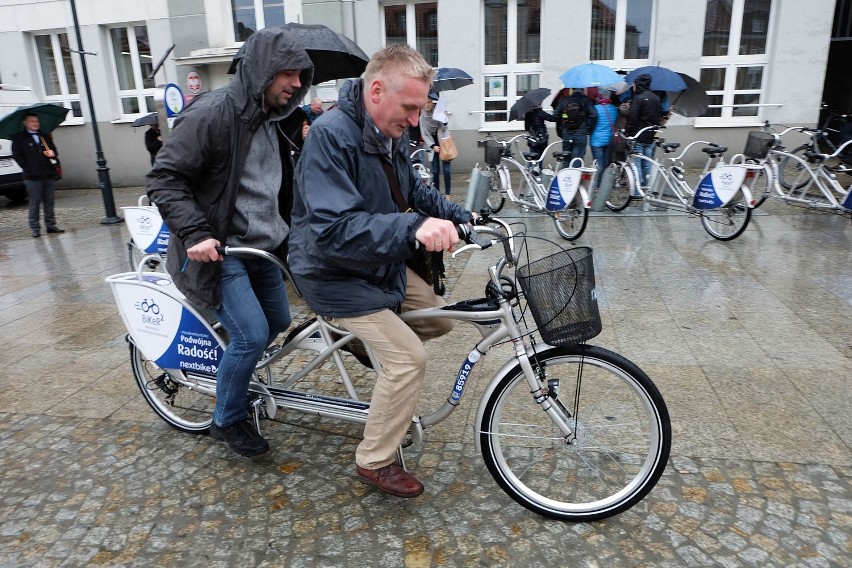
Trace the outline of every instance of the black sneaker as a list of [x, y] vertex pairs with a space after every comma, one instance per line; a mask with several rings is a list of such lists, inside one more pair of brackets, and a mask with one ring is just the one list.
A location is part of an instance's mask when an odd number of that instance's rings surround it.
[[224, 427], [220, 427], [211, 422], [210, 435], [213, 439], [225, 441], [232, 451], [244, 457], [253, 457], [261, 455], [265, 453], [269, 450], [269, 444], [256, 430], [251, 421], [247, 419]]

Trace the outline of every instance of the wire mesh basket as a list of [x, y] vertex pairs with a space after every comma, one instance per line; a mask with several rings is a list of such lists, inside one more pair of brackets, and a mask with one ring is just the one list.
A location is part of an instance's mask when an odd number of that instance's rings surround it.
[[759, 160], [764, 159], [775, 142], [775, 137], [771, 134], [764, 132], [755, 131], [749, 132], [745, 149], [743, 155], [750, 159]]
[[486, 140], [484, 144], [484, 160], [487, 165], [492, 166], [496, 166], [500, 164], [502, 152], [502, 145], [497, 140]]
[[603, 330], [596, 295], [592, 249], [588, 247], [575, 247], [531, 262], [517, 269], [516, 277], [521, 287], [542, 339], [550, 345], [563, 345], [582, 342], [597, 336]]

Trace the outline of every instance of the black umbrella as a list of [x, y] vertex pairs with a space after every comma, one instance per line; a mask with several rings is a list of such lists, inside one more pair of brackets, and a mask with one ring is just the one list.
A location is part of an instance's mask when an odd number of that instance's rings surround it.
[[135, 120], [132, 124], [133, 127], [139, 127], [149, 125], [158, 125], [158, 120], [157, 113], [151, 113]]
[[64, 121], [69, 109], [63, 106], [47, 103], [38, 103], [26, 106], [21, 106], [0, 120], [0, 138], [6, 139], [10, 139], [16, 134], [24, 129], [23, 120], [24, 115], [32, 113], [38, 117], [40, 123], [39, 130], [46, 134], [51, 132]]
[[669, 92], [668, 96], [671, 103], [671, 111], [686, 117], [696, 117], [704, 115], [708, 108], [709, 98], [703, 86], [696, 80], [690, 76], [682, 73], [678, 73], [687, 85], [686, 89], [676, 93]]
[[551, 90], [547, 88], [539, 88], [531, 91], [522, 96], [511, 108], [509, 114], [509, 120], [522, 120], [527, 112], [541, 105], [545, 98], [549, 96]]
[[[314, 65], [313, 84], [315, 85], [329, 80], [356, 77], [360, 76], [370, 59], [351, 39], [320, 24], [302, 24], [291, 22], [280, 27], [285, 30], [304, 48]], [[236, 68], [244, 53], [244, 47], [241, 47], [236, 54], [228, 71], [231, 75], [236, 72]]]
[[454, 90], [467, 85], [473, 84], [473, 79], [469, 74], [462, 70], [457, 68], [438, 68], [431, 88], [431, 92], [438, 93], [449, 90]]

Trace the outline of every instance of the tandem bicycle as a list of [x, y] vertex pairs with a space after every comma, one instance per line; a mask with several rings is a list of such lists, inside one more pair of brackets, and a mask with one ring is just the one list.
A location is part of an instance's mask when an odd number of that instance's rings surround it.
[[[465, 242], [454, 255], [490, 249], [502, 252], [489, 268], [485, 295], [440, 307], [406, 312], [399, 316], [406, 321], [431, 318], [448, 318], [474, 325], [480, 336], [470, 348], [457, 373], [448, 378], [448, 396], [432, 412], [413, 417], [403, 446], [421, 450], [426, 429], [448, 418], [461, 403], [468, 384], [492, 347], [505, 344], [513, 353], [490, 380], [478, 404], [473, 435], [477, 449], [498, 486], [523, 507], [547, 517], [569, 521], [591, 521], [616, 515], [635, 505], [655, 486], [666, 466], [671, 444], [671, 424], [666, 404], [654, 383], [638, 366], [614, 352], [585, 343], [601, 331], [591, 248], [583, 247], [559, 250], [530, 262], [528, 235], [512, 233], [510, 225], [498, 219], [480, 218], [478, 227], [459, 226]], [[222, 330], [182, 296], [166, 273], [144, 271], [141, 262], [139, 270], [107, 277], [127, 331], [133, 375], [145, 400], [164, 421], [182, 432], [207, 434], [212, 420], [216, 365], [227, 342]], [[360, 399], [341, 354], [354, 335], [318, 314], [295, 327], [282, 343], [271, 346], [257, 365], [246, 408], [259, 428], [280, 413], [299, 412], [356, 423], [366, 423], [370, 403]], [[268, 258], [289, 277], [288, 268], [272, 255], [253, 249], [224, 247], [223, 254]], [[283, 376], [272, 376], [272, 364], [288, 356], [291, 362]], [[332, 394], [327, 380], [329, 368], [335, 369]], [[323, 375], [323, 381], [309, 380], [315, 371]], [[404, 466], [402, 447], [397, 456]], [[367, 349], [373, 367], [378, 364]]]

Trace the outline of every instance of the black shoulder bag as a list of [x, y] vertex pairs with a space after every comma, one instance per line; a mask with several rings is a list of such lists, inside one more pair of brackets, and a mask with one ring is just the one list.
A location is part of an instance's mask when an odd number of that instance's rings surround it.
[[[434, 285], [434, 275], [431, 259], [432, 253], [427, 251], [422, 246], [415, 251], [414, 255], [406, 260], [406, 265], [422, 278], [427, 284]], [[400, 185], [392, 165], [381, 157], [379, 158], [390, 185], [392, 196], [400, 212], [412, 212], [413, 210], [403, 197]]]

